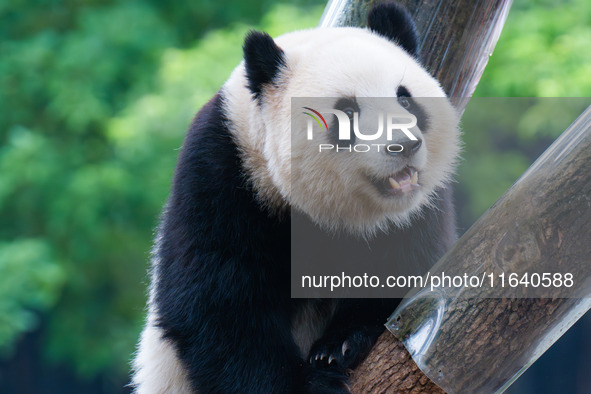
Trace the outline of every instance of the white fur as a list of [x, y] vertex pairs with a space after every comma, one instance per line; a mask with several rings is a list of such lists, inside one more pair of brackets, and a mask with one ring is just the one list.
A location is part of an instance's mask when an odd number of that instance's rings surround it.
[[194, 392], [191, 389], [187, 375], [177, 356], [176, 351], [171, 343], [163, 339], [161, 330], [149, 322], [144, 329], [141, 335], [139, 348], [133, 364], [134, 370], [133, 381], [133, 385], [137, 394], [189, 394]]
[[[428, 203], [435, 189], [450, 180], [459, 150], [458, 117], [437, 81], [413, 58], [401, 48], [384, 38], [366, 29], [354, 28], [321, 28], [290, 33], [274, 40], [285, 52], [287, 67], [273, 84], [265, 87], [262, 106], [258, 106], [247, 88], [244, 65], [238, 66], [224, 87], [226, 109], [231, 120], [230, 128], [242, 149], [245, 167], [252, 179], [261, 201], [278, 211], [290, 206], [306, 213], [318, 224], [328, 229], [344, 229], [354, 233], [370, 235], [390, 224], [404, 225]], [[307, 145], [305, 139], [291, 134], [291, 116], [305, 116], [291, 113], [291, 97], [391, 97], [395, 106], [396, 89], [401, 85], [405, 86], [415, 97], [439, 98], [427, 111], [432, 125], [424, 136], [417, 126], [412, 132], [423, 140], [423, 146], [413, 157], [411, 163], [381, 156], [345, 155], [319, 155]], [[419, 170], [420, 191], [412, 197], [384, 198], [367, 180], [368, 176], [385, 178], [401, 169], [410, 164]]]
[[141, 334], [138, 348], [133, 361], [133, 368], [132, 385], [136, 394], [193, 394], [187, 374], [179, 359], [174, 345], [169, 341], [163, 338], [163, 331], [157, 327], [158, 313], [154, 299], [158, 276], [159, 264], [158, 253], [160, 242], [159, 235], [155, 241], [155, 245], [152, 252], [151, 282], [148, 303], [149, 307], [146, 324]]
[[296, 344], [298, 345], [302, 357], [307, 357], [312, 346], [323, 334], [327, 326], [334, 314], [337, 304], [335, 300], [323, 300], [314, 299], [310, 300], [298, 310], [292, 321], [292, 335]]

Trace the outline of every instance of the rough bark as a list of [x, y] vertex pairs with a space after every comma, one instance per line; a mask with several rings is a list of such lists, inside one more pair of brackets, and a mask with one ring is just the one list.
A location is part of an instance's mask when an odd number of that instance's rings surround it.
[[381, 336], [368, 357], [353, 373], [350, 380], [350, 392], [355, 393], [428, 393], [439, 394], [444, 392], [423, 373], [418, 367], [402, 343], [387, 330]]

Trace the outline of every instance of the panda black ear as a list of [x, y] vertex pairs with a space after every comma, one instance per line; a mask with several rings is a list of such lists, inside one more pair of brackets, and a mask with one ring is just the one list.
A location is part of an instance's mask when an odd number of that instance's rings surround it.
[[391, 2], [386, 2], [375, 6], [369, 11], [368, 18], [368, 27], [373, 31], [385, 37], [399, 45], [409, 53], [416, 57], [418, 53], [419, 40], [415, 24], [407, 10], [401, 6]]
[[248, 82], [248, 86], [255, 98], [259, 99], [264, 85], [273, 82], [282, 68], [286, 67], [285, 56], [283, 51], [268, 34], [252, 30], [247, 35], [244, 42], [243, 47], [246, 75]]

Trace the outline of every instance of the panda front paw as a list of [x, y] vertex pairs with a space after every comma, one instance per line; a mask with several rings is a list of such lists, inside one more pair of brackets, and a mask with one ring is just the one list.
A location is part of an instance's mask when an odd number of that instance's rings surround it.
[[366, 356], [384, 328], [362, 327], [345, 333], [334, 333], [331, 335], [327, 335], [315, 343], [310, 352], [308, 360], [313, 367], [319, 369], [325, 369], [338, 371], [344, 373], [348, 373], [358, 365]]
[[350, 341], [347, 339], [343, 341], [338, 340], [327, 342], [320, 342], [315, 344], [310, 353], [309, 362], [314, 368], [325, 369], [332, 369], [343, 372], [353, 367], [357, 352], [357, 345], [355, 341]]

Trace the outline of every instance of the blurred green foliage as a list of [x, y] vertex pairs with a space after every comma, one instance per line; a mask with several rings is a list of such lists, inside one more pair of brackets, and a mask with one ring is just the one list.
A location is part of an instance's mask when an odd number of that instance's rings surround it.
[[4, 242], [0, 243], [0, 277], [5, 279], [1, 281], [0, 292], [0, 344], [9, 345], [19, 332], [35, 328], [39, 318], [29, 308], [48, 308], [54, 304], [64, 281], [64, 271], [51, 255], [51, 248], [46, 241], [38, 239], [21, 239], [11, 243]]
[[[321, 1], [301, 1], [294, 5], [274, 4], [269, 1], [188, 2], [89, 0], [36, 1], [6, 0], [0, 3], [0, 160], [0, 347], [6, 358], [23, 333], [37, 328], [43, 319], [43, 350], [46, 361], [69, 364], [80, 376], [91, 377], [102, 374], [125, 377], [133, 348], [143, 321], [148, 261], [154, 227], [167, 195], [178, 150], [194, 112], [215, 93], [241, 58], [241, 41], [252, 24], [272, 35], [317, 24], [322, 10]], [[480, 96], [591, 95], [591, 53], [587, 50], [591, 37], [591, 4], [585, 0], [551, 1], [518, 0], [476, 94]], [[473, 127], [465, 136], [465, 163], [460, 169], [460, 193], [466, 197], [461, 212], [467, 222], [480, 215], [524, 171], [541, 148], [564, 129], [562, 123], [553, 127], [545, 125], [496, 130], [493, 136], [486, 127]], [[539, 150], [526, 150], [541, 141]]]
[[[497, 45], [475, 92], [474, 97], [591, 97], [591, 53], [588, 49], [591, 42], [591, 2], [584, 0], [515, 0]], [[463, 154], [463, 163], [458, 170], [458, 211], [463, 229], [477, 218], [496, 201], [545, 149], [576, 117], [589, 104], [588, 100], [549, 100], [533, 102], [527, 105], [526, 101], [498, 101], [488, 102], [478, 99], [469, 104], [463, 122], [465, 148]], [[504, 115], [499, 117], [498, 106], [503, 106]], [[491, 104], [496, 108], [492, 112], [486, 107]]]
[[[7, 357], [22, 332], [34, 329], [44, 317], [44, 354], [47, 361], [68, 363], [82, 376], [90, 377], [103, 373], [125, 376], [129, 368], [128, 363], [143, 322], [149, 252], [158, 216], [166, 198], [178, 150], [193, 115], [220, 87], [241, 59], [241, 44], [250, 22], [275, 35], [299, 28], [315, 26], [324, 7], [304, 2], [298, 6], [279, 4], [269, 7], [270, 2], [202, 2], [179, 5], [154, 1], [40, 1], [28, 3], [14, 0], [0, 4], [0, 32], [4, 38], [0, 44], [0, 183], [0, 348]], [[223, 30], [206, 30], [222, 24]]]
[[589, 97], [591, 90], [591, 52], [588, 47], [591, 40], [591, 2], [584, 0], [515, 0], [500, 38], [475, 94], [477, 96], [570, 97]]

